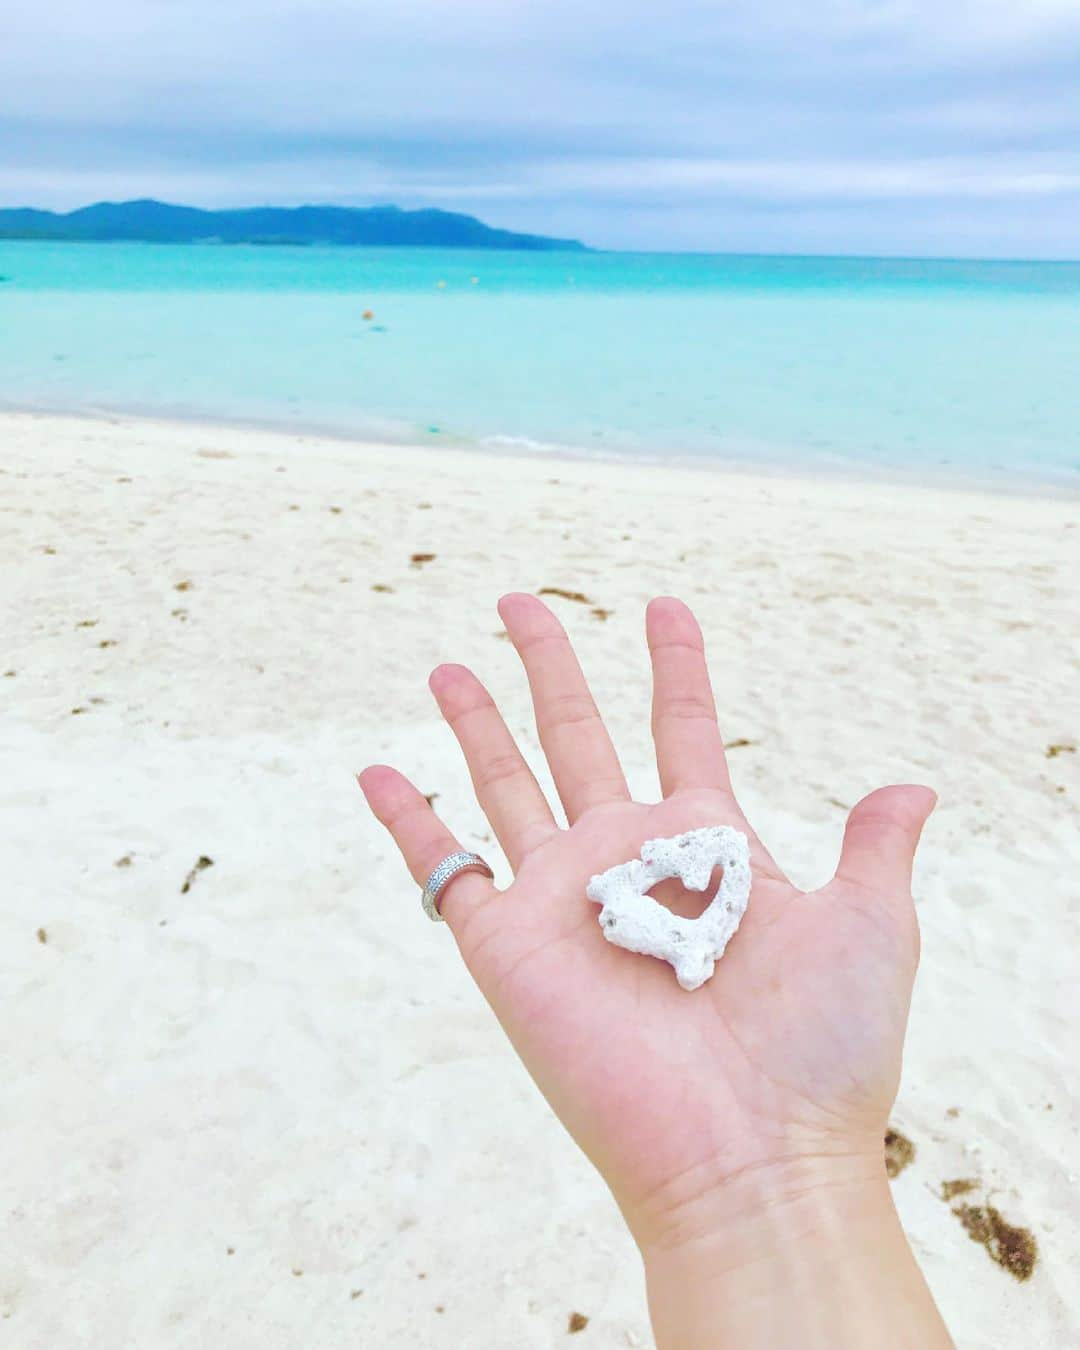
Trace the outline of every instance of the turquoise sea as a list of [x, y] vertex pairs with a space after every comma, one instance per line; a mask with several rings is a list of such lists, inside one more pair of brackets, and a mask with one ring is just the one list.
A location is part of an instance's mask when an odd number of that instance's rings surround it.
[[702, 457], [738, 464], [1080, 485], [1080, 264], [596, 253], [551, 253], [0, 242], [0, 406], [221, 419], [330, 431], [362, 438], [684, 459]]

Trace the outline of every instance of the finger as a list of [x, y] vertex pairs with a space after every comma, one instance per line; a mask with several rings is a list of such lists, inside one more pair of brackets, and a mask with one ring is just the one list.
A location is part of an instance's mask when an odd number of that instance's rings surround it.
[[[417, 885], [423, 887], [431, 873], [444, 858], [462, 849], [461, 844], [439, 819], [424, 795], [398, 771], [384, 764], [366, 768], [358, 777], [359, 784], [374, 814], [389, 831]], [[479, 872], [464, 872], [452, 877], [439, 896], [439, 911], [452, 928], [497, 893], [491, 881]]]
[[535, 597], [519, 593], [502, 597], [497, 608], [525, 668], [531, 689], [539, 737], [570, 824], [588, 808], [605, 802], [629, 800], [629, 791], [612, 744], [565, 631], [551, 610]]
[[737, 820], [749, 838], [754, 871], [777, 880], [787, 880], [776, 861], [747, 822], [734, 798], [715, 706], [700, 627], [687, 605], [672, 597], [659, 597], [649, 603], [646, 613], [646, 630], [653, 670], [653, 707], [652, 726], [662, 793], [666, 797], [682, 789], [714, 789], [730, 795]]
[[730, 790], [730, 782], [704, 650], [704, 642], [699, 625], [688, 606], [671, 596], [652, 600], [646, 610], [646, 631], [653, 669], [652, 729], [663, 796], [688, 788], [716, 788]]
[[936, 803], [936, 794], [928, 788], [911, 784], [879, 788], [856, 804], [849, 815], [836, 876], [841, 879], [874, 890], [907, 896], [910, 892], [914, 855], [925, 823]]
[[447, 664], [436, 668], [428, 681], [442, 712], [463, 750], [478, 800], [515, 872], [525, 855], [558, 830], [551, 808], [491, 697], [477, 678], [464, 666]]

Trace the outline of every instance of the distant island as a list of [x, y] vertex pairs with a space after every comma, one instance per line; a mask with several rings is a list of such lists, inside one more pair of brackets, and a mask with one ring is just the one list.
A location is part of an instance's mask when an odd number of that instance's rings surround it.
[[78, 242], [130, 241], [134, 242], [277, 245], [397, 246], [537, 251], [586, 250], [581, 242], [496, 229], [469, 215], [433, 209], [405, 210], [392, 205], [361, 208], [327, 206], [303, 206], [295, 208], [262, 207], [213, 211], [143, 199], [120, 203], [101, 202], [63, 214], [30, 208], [0, 209], [0, 238]]

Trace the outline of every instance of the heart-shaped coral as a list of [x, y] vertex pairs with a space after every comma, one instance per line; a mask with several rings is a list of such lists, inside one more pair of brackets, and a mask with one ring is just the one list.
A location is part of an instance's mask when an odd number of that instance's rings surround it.
[[[751, 885], [748, 842], [744, 833], [727, 826], [710, 826], [667, 838], [652, 839], [643, 844], [639, 858], [612, 867], [590, 879], [585, 894], [602, 906], [599, 920], [607, 940], [628, 950], [666, 960], [674, 967], [679, 986], [692, 991], [706, 982], [738, 927], [748, 903]], [[714, 866], [723, 867], [722, 880], [710, 904], [696, 920], [678, 916], [647, 894], [661, 880], [678, 877], [689, 890], [706, 890]]]

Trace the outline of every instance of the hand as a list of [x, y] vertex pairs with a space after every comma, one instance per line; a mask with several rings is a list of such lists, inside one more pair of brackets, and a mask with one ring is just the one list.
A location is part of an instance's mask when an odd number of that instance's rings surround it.
[[[824, 888], [806, 895], [789, 882], [739, 809], [728, 774], [698, 626], [688, 608], [672, 598], [652, 601], [646, 617], [654, 680], [652, 723], [663, 799], [654, 805], [634, 802], [566, 634], [550, 609], [530, 595], [512, 594], [498, 608], [530, 681], [539, 734], [569, 826], [562, 829], [486, 690], [464, 666], [440, 666], [430, 685], [465, 754], [478, 799], [514, 871], [514, 883], [502, 893], [475, 872], [453, 878], [441, 896], [441, 910], [473, 975], [541, 1090], [610, 1186], [645, 1256], [709, 1240], [736, 1212], [746, 1219], [760, 1197], [799, 1196], [842, 1175], [884, 1187], [883, 1137], [897, 1085], [919, 940], [909, 884], [914, 850], [935, 798], [925, 787], [884, 787], [859, 803], [850, 814], [837, 874]], [[591, 875], [637, 855], [643, 840], [724, 823], [746, 832], [754, 882], [746, 915], [710, 980], [694, 993], [681, 990], [668, 963], [624, 951], [606, 941], [585, 888]], [[458, 844], [416, 788], [392, 768], [375, 765], [359, 779], [374, 813], [389, 828], [417, 884]], [[680, 914], [698, 914], [710, 897], [687, 892], [673, 879], [651, 893]]]

